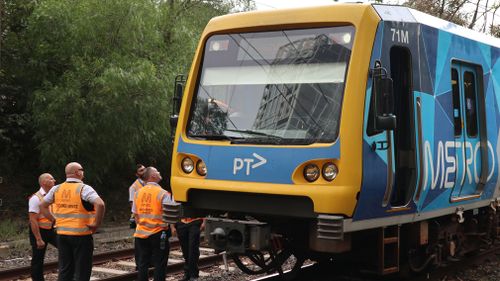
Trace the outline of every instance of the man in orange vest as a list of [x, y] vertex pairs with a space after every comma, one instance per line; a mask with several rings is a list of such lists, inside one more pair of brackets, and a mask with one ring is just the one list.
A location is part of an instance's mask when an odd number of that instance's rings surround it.
[[144, 178], [147, 183], [136, 193], [132, 208], [137, 224], [135, 234], [134, 232], [136, 257], [138, 257], [138, 281], [148, 281], [148, 268], [151, 263], [154, 267], [154, 281], [164, 281], [166, 274], [166, 268], [168, 261], [169, 251], [170, 247], [168, 239], [171, 235], [168, 225], [163, 219], [163, 209], [162, 205], [172, 203], [171, 194], [162, 188], [158, 183], [162, 178], [156, 168], [152, 167], [147, 167], [144, 173]]
[[[145, 170], [145, 166], [141, 164], [137, 164], [136, 170], [136, 174], [137, 178], [132, 184], [129, 188], [129, 199], [130, 205], [132, 208], [133, 201], [138, 190], [143, 187], [145, 183], [142, 178]], [[136, 224], [135, 219], [133, 213], [132, 214], [130, 220], [130, 228], [135, 228]]]
[[58, 249], [59, 271], [58, 281], [68, 281], [75, 280], [79, 281], [90, 280], [92, 267], [93, 243], [93, 239], [92, 235], [101, 224], [104, 215], [105, 205], [103, 201], [92, 187], [83, 183], [84, 174], [84, 170], [80, 164], [76, 162], [72, 162], [66, 165], [65, 172], [67, 178], [65, 182], [55, 187], [45, 196], [41, 205], [41, 209], [44, 215], [51, 216], [47, 209], [49, 205], [54, 204], [53, 212], [56, 222], [58, 238]]
[[184, 259], [185, 259], [184, 272], [184, 277], [180, 281], [197, 281], [199, 276], [199, 271], [198, 264], [200, 253], [199, 249], [200, 243], [200, 233], [204, 230], [205, 226], [205, 218], [183, 218], [180, 222], [175, 225], [175, 229], [171, 230], [175, 233], [176, 232], [180, 243]]
[[56, 239], [56, 235], [53, 229], [53, 222], [40, 213], [40, 205], [44, 197], [51, 189], [55, 185], [55, 180], [52, 175], [48, 173], [40, 174], [38, 181], [41, 188], [29, 198], [29, 219], [30, 223], [29, 232], [30, 243], [32, 247], [31, 276], [33, 281], [44, 281], [43, 269], [44, 257], [48, 242], [57, 248]]

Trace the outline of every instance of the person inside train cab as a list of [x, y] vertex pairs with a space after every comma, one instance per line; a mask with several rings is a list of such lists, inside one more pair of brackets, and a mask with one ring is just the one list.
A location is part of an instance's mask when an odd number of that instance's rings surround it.
[[145, 185], [135, 195], [132, 208], [137, 224], [135, 234], [134, 232], [136, 257], [138, 257], [138, 281], [148, 281], [148, 269], [151, 263], [154, 267], [154, 281], [164, 281], [165, 279], [170, 247], [168, 238], [172, 235], [168, 225], [163, 219], [163, 204], [169, 204], [173, 202], [170, 193], [165, 190], [158, 184], [162, 179], [160, 172], [155, 167], [147, 167], [144, 173]]
[[90, 280], [92, 268], [92, 261], [94, 245], [92, 235], [101, 224], [103, 219], [105, 208], [104, 202], [92, 187], [82, 182], [84, 175], [84, 169], [78, 162], [71, 162], [65, 166], [66, 180], [65, 182], [52, 188], [44, 198], [41, 206], [42, 214], [52, 217], [47, 208], [52, 204], [57, 228], [58, 260], [59, 265], [58, 272], [58, 281], [85, 280]]
[[53, 187], [55, 183], [54, 177], [48, 173], [44, 173], [39, 176], [38, 180], [40, 189], [29, 198], [29, 238], [32, 249], [31, 270], [31, 277], [33, 281], [44, 281], [43, 268], [44, 258], [46, 250], [48, 244], [51, 244], [57, 248], [56, 237], [54, 230], [54, 222], [40, 213], [40, 205], [44, 197]]

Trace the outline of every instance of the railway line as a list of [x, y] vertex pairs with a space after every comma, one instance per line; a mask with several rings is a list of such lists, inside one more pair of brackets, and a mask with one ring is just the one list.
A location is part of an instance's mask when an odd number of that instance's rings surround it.
[[[475, 268], [486, 263], [494, 261], [500, 262], [500, 243], [497, 244], [488, 249], [483, 250], [473, 256], [465, 257], [458, 261], [450, 262], [446, 264], [417, 275], [410, 275], [403, 277], [400, 275], [379, 276], [363, 273], [363, 270], [348, 266], [336, 265], [329, 266], [324, 264], [310, 264], [302, 267], [300, 271], [292, 275], [290, 271], [285, 272], [283, 277], [278, 274], [273, 274], [251, 280], [254, 281], [339, 281], [369, 281], [392, 280], [421, 281], [450, 281], [459, 280], [466, 281], [471, 280], [466, 277], [456, 278], [458, 272], [462, 272], [468, 268]], [[500, 280], [500, 275], [498, 276], [489, 276], [489, 279], [484, 279], [484, 277], [479, 277], [473, 280]]]
[[[379, 277], [367, 274], [360, 274], [361, 270], [351, 266], [342, 266], [334, 262], [328, 265], [324, 264], [311, 263], [305, 266], [295, 275], [285, 271], [284, 279], [277, 274], [273, 274], [257, 278], [249, 276], [244, 276], [234, 272], [228, 280], [239, 281], [243, 280], [262, 281], [274, 280], [315, 281], [327, 281], [334, 280], [338, 281], [357, 280], [369, 281], [374, 280], [401, 280], [398, 278]], [[111, 251], [94, 255], [92, 280], [135, 280], [137, 275], [135, 268], [133, 247], [121, 250]], [[407, 281], [442, 280], [454, 281], [471, 279], [454, 279], [456, 273], [466, 268], [477, 267], [484, 264], [488, 261], [500, 261], [500, 241], [488, 248], [481, 250], [476, 255], [465, 258], [459, 261], [447, 262], [447, 266], [441, 266], [423, 274], [406, 279]], [[171, 247], [167, 277], [176, 278], [176, 274], [182, 275], [184, 263], [178, 240], [172, 239], [170, 243]], [[199, 264], [202, 273], [218, 271], [214, 266], [223, 263], [223, 256], [215, 254], [213, 250], [202, 247]], [[0, 271], [0, 281], [9, 280], [29, 280], [30, 265]], [[57, 262], [49, 262], [45, 264], [46, 280], [55, 280], [57, 268]], [[212, 276], [208, 277], [204, 276], [202, 280], [225, 280]], [[231, 260], [229, 266], [234, 267]], [[494, 278], [489, 280], [499, 280]]]
[[[134, 248], [128, 248], [119, 250], [102, 253], [94, 255], [93, 259], [92, 280], [135, 280], [137, 276], [137, 272], [135, 268], [134, 255]], [[171, 248], [167, 272], [170, 274], [181, 273], [183, 270], [184, 262], [178, 240], [175, 239], [170, 242]], [[24, 266], [0, 271], [0, 281], [15, 280], [29, 280], [30, 272], [30, 266]], [[216, 254], [210, 249], [204, 248], [200, 248], [201, 255], [199, 263], [200, 268], [204, 268], [209, 267], [218, 263], [222, 263], [223, 259], [222, 255]], [[46, 275], [56, 274], [58, 264], [57, 261], [45, 263], [44, 270]], [[150, 273], [153, 274], [153, 269], [150, 269]]]

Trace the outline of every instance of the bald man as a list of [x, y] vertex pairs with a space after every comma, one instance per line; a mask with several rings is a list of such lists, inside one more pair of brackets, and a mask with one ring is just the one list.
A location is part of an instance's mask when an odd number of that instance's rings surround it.
[[41, 174], [38, 180], [40, 189], [29, 198], [29, 215], [30, 227], [29, 232], [30, 242], [32, 249], [31, 272], [32, 281], [44, 281], [43, 269], [44, 257], [47, 246], [49, 243], [56, 247], [57, 247], [56, 240], [56, 235], [53, 229], [53, 221], [43, 215], [40, 211], [40, 205], [44, 197], [51, 189], [55, 185], [55, 180], [52, 175], [48, 173]]
[[72, 162], [66, 165], [65, 171], [67, 180], [63, 183], [56, 186], [45, 196], [41, 205], [43, 213], [49, 215], [47, 209], [49, 205], [54, 204], [53, 210], [57, 228], [57, 234], [59, 269], [58, 281], [69, 281], [76, 280], [81, 281], [90, 279], [92, 267], [92, 258], [94, 245], [92, 235], [101, 224], [104, 215], [105, 205], [103, 201], [92, 187], [83, 183], [84, 173], [83, 167], [78, 162]]

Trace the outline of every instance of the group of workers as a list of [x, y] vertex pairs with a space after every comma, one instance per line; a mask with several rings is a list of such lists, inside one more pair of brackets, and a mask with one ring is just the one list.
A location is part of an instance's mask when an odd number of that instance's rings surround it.
[[[47, 244], [51, 244], [58, 249], [58, 281], [77, 281], [90, 280], [94, 245], [92, 235], [101, 224], [104, 216], [105, 208], [104, 202], [92, 187], [83, 183], [84, 173], [83, 167], [78, 162], [71, 162], [65, 166], [66, 181], [56, 186], [54, 177], [48, 173], [40, 174], [39, 181], [40, 189], [29, 198], [30, 241], [32, 248], [31, 273], [33, 281], [44, 280], [43, 265]], [[173, 196], [158, 184], [162, 179], [160, 172], [154, 167], [149, 167], [139, 164], [136, 171], [137, 179], [129, 189], [129, 200], [131, 205], [135, 230], [134, 235], [136, 265], [138, 273], [137, 280], [147, 281], [149, 268], [154, 266], [154, 281], [165, 280], [166, 276], [166, 270], [170, 248], [169, 239], [173, 234], [178, 236], [185, 261], [183, 281], [194, 281], [198, 279], [199, 273], [198, 264], [199, 256], [200, 232], [205, 228], [205, 220], [201, 218], [184, 218], [174, 225], [164, 222], [162, 205], [174, 202]]]

